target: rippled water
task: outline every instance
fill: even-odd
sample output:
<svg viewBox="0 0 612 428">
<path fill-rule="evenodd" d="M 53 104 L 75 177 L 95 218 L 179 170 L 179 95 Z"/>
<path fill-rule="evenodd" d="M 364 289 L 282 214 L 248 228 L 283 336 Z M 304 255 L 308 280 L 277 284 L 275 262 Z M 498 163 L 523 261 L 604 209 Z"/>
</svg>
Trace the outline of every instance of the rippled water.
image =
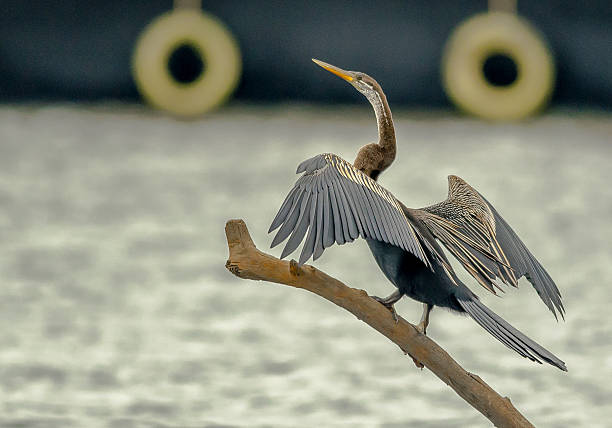
<svg viewBox="0 0 612 428">
<path fill-rule="evenodd" d="M 283 286 L 239 280 L 223 269 L 227 253 L 223 226 L 228 218 L 244 218 L 259 248 L 268 248 L 267 227 L 295 176 L 295 165 L 314 154 L 332 151 L 352 161 L 357 148 L 375 138 L 375 125 L 368 107 L 340 110 L 305 107 L 274 108 L 236 107 L 195 122 L 176 121 L 135 108 L 113 105 L 100 107 L 54 106 L 0 107 L 0 425 L 4 427 L 329 426 L 487 426 L 487 421 L 426 370 L 420 372 L 398 348 L 347 313 L 312 295 Z M 566 361 L 569 374 L 522 359 L 490 337 L 471 320 L 439 310 L 433 312 L 429 333 L 467 369 L 476 373 L 515 404 L 537 427 L 606 426 L 612 416 L 612 287 L 612 197 L 610 163 L 612 156 L 612 117 L 559 112 L 524 124 L 492 125 L 453 116 L 395 113 L 400 143 L 397 162 L 379 181 L 409 206 L 419 207 L 445 198 L 447 174 L 457 174 L 479 189 L 515 228 L 557 281 L 567 305 L 567 322 L 555 322 L 528 283 L 500 298 L 485 295 L 471 279 L 466 281 L 497 312 Z M 394 290 L 377 269 L 364 242 L 329 249 L 315 265 L 351 285 L 381 295 Z M 396 306 L 407 319 L 418 320 L 421 305 L 407 299 Z"/>
</svg>

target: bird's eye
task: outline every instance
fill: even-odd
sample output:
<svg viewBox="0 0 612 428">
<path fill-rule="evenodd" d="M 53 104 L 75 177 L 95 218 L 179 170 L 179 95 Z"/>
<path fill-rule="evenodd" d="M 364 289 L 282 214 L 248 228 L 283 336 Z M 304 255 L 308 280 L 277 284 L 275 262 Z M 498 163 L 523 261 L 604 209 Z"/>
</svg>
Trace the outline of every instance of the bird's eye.
<svg viewBox="0 0 612 428">
<path fill-rule="evenodd" d="M 357 81 L 362 81 L 362 77 L 361 75 L 357 75 L 356 78 Z"/>
</svg>

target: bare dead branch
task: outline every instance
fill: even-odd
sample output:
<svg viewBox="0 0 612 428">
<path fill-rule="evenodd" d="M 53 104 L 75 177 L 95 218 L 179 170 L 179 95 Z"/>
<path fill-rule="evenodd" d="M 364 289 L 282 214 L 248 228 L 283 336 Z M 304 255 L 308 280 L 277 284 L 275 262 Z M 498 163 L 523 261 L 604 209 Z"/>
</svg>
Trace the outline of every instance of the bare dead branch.
<svg viewBox="0 0 612 428">
<path fill-rule="evenodd" d="M 515 408 L 507 397 L 502 397 L 484 382 L 480 377 L 465 370 L 443 349 L 430 338 L 419 333 L 415 326 L 400 317 L 396 323 L 389 310 L 373 299 L 363 290 L 351 288 L 309 265 L 299 267 L 295 261 L 287 262 L 260 251 L 256 247 L 243 220 L 229 220 L 225 228 L 230 255 L 225 267 L 240 278 L 273 282 L 307 290 L 328 300 L 350 312 L 399 346 L 402 351 L 420 362 L 451 388 L 467 402 L 491 421 L 496 427 L 534 427 L 531 423 Z"/>
</svg>

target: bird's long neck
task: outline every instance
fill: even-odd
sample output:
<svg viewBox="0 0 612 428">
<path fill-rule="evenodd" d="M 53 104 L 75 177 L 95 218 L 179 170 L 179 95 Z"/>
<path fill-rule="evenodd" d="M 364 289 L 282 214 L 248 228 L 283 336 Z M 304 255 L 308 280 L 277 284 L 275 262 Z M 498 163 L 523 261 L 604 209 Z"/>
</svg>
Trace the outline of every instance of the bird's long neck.
<svg viewBox="0 0 612 428">
<path fill-rule="evenodd" d="M 378 143 L 382 152 L 384 159 L 381 171 L 387 168 L 392 163 L 395 158 L 396 152 L 396 140 L 394 127 L 391 112 L 386 97 L 382 91 L 373 91 L 366 95 L 374 110 L 377 120 L 379 140 Z"/>
</svg>

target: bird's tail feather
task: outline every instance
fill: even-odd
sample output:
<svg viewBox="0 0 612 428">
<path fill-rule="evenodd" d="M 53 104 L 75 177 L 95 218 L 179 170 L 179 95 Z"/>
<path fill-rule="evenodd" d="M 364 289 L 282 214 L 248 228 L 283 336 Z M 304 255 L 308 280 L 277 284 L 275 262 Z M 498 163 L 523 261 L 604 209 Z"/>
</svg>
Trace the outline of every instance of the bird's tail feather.
<svg viewBox="0 0 612 428">
<path fill-rule="evenodd" d="M 566 364 L 550 352 L 513 327 L 507 322 L 483 304 L 474 296 L 457 296 L 457 301 L 462 308 L 482 327 L 498 340 L 502 343 L 522 356 L 541 364 L 544 361 L 564 371 L 567 371 Z"/>
</svg>

